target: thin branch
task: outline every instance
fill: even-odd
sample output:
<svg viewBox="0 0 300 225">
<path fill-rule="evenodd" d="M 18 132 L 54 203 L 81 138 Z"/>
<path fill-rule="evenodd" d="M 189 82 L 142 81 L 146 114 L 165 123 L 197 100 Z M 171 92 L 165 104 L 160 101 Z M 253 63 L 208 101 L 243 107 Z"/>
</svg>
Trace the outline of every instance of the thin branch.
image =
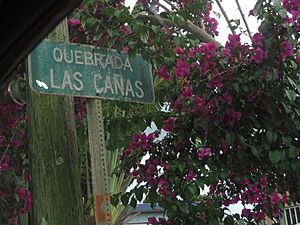
<svg viewBox="0 0 300 225">
<path fill-rule="evenodd" d="M 0 165 L 4 159 L 5 156 L 8 151 L 9 148 L 13 139 L 14 138 L 17 131 L 15 130 L 10 140 L 10 142 L 7 147 L 0 160 Z"/>
<path fill-rule="evenodd" d="M 174 10 L 179 11 L 179 7 L 178 9 L 171 1 L 167 0 L 162 0 L 171 6 Z"/>
<path fill-rule="evenodd" d="M 219 0 L 215 0 L 215 2 L 216 2 L 224 17 L 233 35 L 234 33 L 235 35 L 235 31 L 228 17 L 226 12 L 222 6 Z"/>
<path fill-rule="evenodd" d="M 215 42 L 218 47 L 222 47 L 222 45 L 218 42 L 210 35 L 208 33 L 192 23 L 191 21 L 182 19 L 183 18 L 179 18 L 179 22 L 178 24 L 174 24 L 171 20 L 164 18 L 160 18 L 162 17 L 157 18 L 156 16 L 143 14 L 139 14 L 135 17 L 142 20 L 146 22 L 150 21 L 156 23 L 164 24 L 168 26 L 174 27 L 176 26 L 181 29 L 182 29 L 191 33 L 197 38 L 201 41 L 206 42 Z"/>
<path fill-rule="evenodd" d="M 171 12 L 172 11 L 165 6 L 158 2 L 154 2 L 155 4 L 159 6 L 167 12 Z"/>
<path fill-rule="evenodd" d="M 149 7 L 146 8 L 146 9 L 148 13 L 152 14 L 163 27 L 167 26 L 166 25 L 164 21 L 160 15 L 152 8 L 153 6 Z"/>
<path fill-rule="evenodd" d="M 238 9 L 242 17 L 243 21 L 245 25 L 249 36 L 252 42 L 252 37 L 251 32 L 249 28 L 248 24 L 245 18 L 245 16 L 242 10 L 240 5 L 239 0 L 235 0 L 238 7 Z"/>
</svg>

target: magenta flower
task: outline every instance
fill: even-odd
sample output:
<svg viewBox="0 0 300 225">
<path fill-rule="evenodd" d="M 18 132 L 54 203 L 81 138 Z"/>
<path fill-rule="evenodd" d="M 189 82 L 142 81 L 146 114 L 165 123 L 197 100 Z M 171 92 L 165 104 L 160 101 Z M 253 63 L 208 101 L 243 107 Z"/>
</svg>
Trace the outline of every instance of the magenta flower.
<svg viewBox="0 0 300 225">
<path fill-rule="evenodd" d="M 251 56 L 251 60 L 253 60 L 256 64 L 260 64 L 263 60 L 265 57 L 265 52 L 260 48 L 258 48 L 254 50 L 254 54 Z"/>
<path fill-rule="evenodd" d="M 157 74 L 159 78 L 166 80 L 170 80 L 170 75 L 167 70 L 167 66 L 165 65 L 161 66 L 163 67 L 157 69 Z"/>
<path fill-rule="evenodd" d="M 153 164 L 149 164 L 151 165 L 148 165 L 148 167 L 146 171 L 148 175 L 152 175 L 156 173 L 157 169 L 156 168 Z"/>
<path fill-rule="evenodd" d="M 187 175 L 185 179 L 188 181 L 192 181 L 196 179 L 197 175 L 191 170 L 190 170 Z"/>
<path fill-rule="evenodd" d="M 264 219 L 265 218 L 265 214 L 263 212 L 259 211 L 260 212 L 253 212 L 252 215 L 254 220 L 259 221 Z"/>
<path fill-rule="evenodd" d="M 68 22 L 69 24 L 74 26 L 79 25 L 81 24 L 80 20 L 76 19 L 70 19 Z"/>
<path fill-rule="evenodd" d="M 278 207 L 274 207 L 272 212 L 272 216 L 276 218 L 278 218 L 280 215 L 280 209 Z"/>
<path fill-rule="evenodd" d="M 267 180 L 266 176 L 265 176 L 261 178 L 260 182 L 261 188 L 266 188 L 267 186 Z"/>
<path fill-rule="evenodd" d="M 125 36 L 126 36 L 132 33 L 132 32 L 128 25 L 124 25 L 122 28 L 122 30 Z"/>
<path fill-rule="evenodd" d="M 174 49 L 174 53 L 178 54 L 179 55 L 180 55 L 184 53 L 184 49 L 178 46 L 177 45 Z"/>
<path fill-rule="evenodd" d="M 248 217 L 252 214 L 251 213 L 250 209 L 245 208 L 242 210 L 242 214 L 240 214 L 244 217 Z"/>
<path fill-rule="evenodd" d="M 220 88 L 224 86 L 223 81 L 220 75 L 216 74 L 218 75 L 213 75 L 209 82 L 209 86 L 212 88 Z"/>
<path fill-rule="evenodd" d="M 192 89 L 191 87 L 187 87 L 183 89 L 185 90 L 182 91 L 183 96 L 186 98 L 191 98 L 193 94 Z"/>
<path fill-rule="evenodd" d="M 279 203 L 280 199 L 280 198 L 277 192 L 276 191 L 273 195 L 269 195 L 269 198 L 272 205 L 277 205 Z"/>
<path fill-rule="evenodd" d="M 228 40 L 225 45 L 225 48 L 231 49 L 232 51 L 232 49 L 241 47 L 241 44 L 240 35 L 230 34 L 228 36 Z"/>
<path fill-rule="evenodd" d="M 226 124 L 230 127 L 233 127 L 236 122 L 240 120 L 241 116 L 241 113 L 232 109 L 227 109 L 226 112 L 226 116 L 225 120 Z"/>
<path fill-rule="evenodd" d="M 254 11 L 252 10 L 250 10 L 248 14 L 248 17 L 253 16 L 254 16 Z"/>
<path fill-rule="evenodd" d="M 123 46 L 123 51 L 127 53 L 129 51 L 129 47 L 127 46 Z"/>
<path fill-rule="evenodd" d="M 209 148 L 202 148 L 197 154 L 198 158 L 201 160 L 202 160 L 206 157 L 204 156 L 211 156 L 211 149 Z"/>
<path fill-rule="evenodd" d="M 179 78 L 184 78 L 188 76 L 190 72 L 190 70 L 189 65 L 184 58 L 179 58 L 177 62 L 176 67 L 174 71 L 176 77 Z"/>
<path fill-rule="evenodd" d="M 164 121 L 164 125 L 163 128 L 164 130 L 169 132 L 173 130 L 175 126 L 176 119 L 172 117 L 170 117 Z"/>
<path fill-rule="evenodd" d="M 233 104 L 232 103 L 232 96 L 228 90 L 226 90 L 222 96 L 220 98 L 221 102 L 225 103 L 229 105 Z"/>
<path fill-rule="evenodd" d="M 263 37 L 261 33 L 255 33 L 252 38 L 253 43 L 257 46 L 262 47 L 263 47 Z"/>
<path fill-rule="evenodd" d="M 150 217 L 149 219 L 148 217 L 148 223 L 154 225 L 158 225 L 159 224 L 158 220 L 154 217 Z"/>
<path fill-rule="evenodd" d="M 241 181 L 241 184 L 245 186 L 249 184 L 250 182 L 251 181 L 247 178 L 243 178 Z"/>
<path fill-rule="evenodd" d="M 292 45 L 290 41 L 286 40 L 287 41 L 282 42 L 280 46 L 282 50 L 281 54 L 280 55 L 281 60 L 283 61 L 288 57 L 293 55 L 294 54 L 294 50 Z"/>
</svg>

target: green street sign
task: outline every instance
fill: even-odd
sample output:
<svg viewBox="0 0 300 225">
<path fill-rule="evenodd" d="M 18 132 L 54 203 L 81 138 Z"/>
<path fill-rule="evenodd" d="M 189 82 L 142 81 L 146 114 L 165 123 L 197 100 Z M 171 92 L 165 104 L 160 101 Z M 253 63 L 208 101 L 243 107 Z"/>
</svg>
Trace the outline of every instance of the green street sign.
<svg viewBox="0 0 300 225">
<path fill-rule="evenodd" d="M 28 59 L 29 71 L 29 83 L 32 90 L 41 93 L 50 94 L 67 95 L 96 98 L 109 99 L 145 103 L 150 103 L 154 102 L 154 95 L 152 78 L 150 65 L 140 56 L 129 58 L 127 54 L 123 52 L 119 53 L 114 50 L 85 45 L 60 43 L 49 41 L 42 41 L 30 55 Z"/>
</svg>

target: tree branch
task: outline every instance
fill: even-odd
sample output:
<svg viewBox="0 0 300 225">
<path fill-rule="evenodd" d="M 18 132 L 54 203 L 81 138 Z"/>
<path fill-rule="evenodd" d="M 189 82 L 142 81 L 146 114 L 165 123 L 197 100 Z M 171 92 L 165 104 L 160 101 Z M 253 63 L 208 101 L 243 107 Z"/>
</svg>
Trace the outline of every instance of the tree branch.
<svg viewBox="0 0 300 225">
<path fill-rule="evenodd" d="M 140 19 L 146 22 L 150 21 L 156 23 L 164 24 L 168 26 L 174 27 L 176 26 L 181 29 L 182 29 L 191 33 L 197 38 L 201 41 L 206 42 L 212 42 L 216 43 L 217 47 L 222 47 L 222 45 L 218 42 L 210 35 L 208 33 L 192 23 L 191 21 L 182 19 L 183 18 L 179 18 L 179 22 L 178 24 L 174 24 L 171 20 L 165 18 L 153 16 L 154 15 L 138 14 L 136 18 Z"/>
<path fill-rule="evenodd" d="M 234 33 L 235 35 L 235 31 L 228 17 L 226 12 L 222 6 L 219 0 L 215 0 L 215 2 L 216 2 L 224 17 L 233 35 Z"/>
<path fill-rule="evenodd" d="M 238 9 L 242 17 L 243 21 L 245 25 L 249 36 L 252 42 L 252 37 L 251 32 L 249 28 L 248 24 L 246 20 L 243 12 L 239 3 L 239 0 L 235 0 L 238 7 Z"/>
</svg>

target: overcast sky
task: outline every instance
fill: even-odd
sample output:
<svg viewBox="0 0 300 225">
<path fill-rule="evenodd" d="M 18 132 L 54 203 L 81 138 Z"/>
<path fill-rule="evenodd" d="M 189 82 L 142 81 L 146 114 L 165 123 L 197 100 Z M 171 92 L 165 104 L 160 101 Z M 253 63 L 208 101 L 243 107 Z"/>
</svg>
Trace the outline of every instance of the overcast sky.
<svg viewBox="0 0 300 225">
<path fill-rule="evenodd" d="M 254 6 L 256 2 L 256 0 L 239 0 L 242 10 L 244 13 L 251 31 L 253 35 L 257 31 L 258 27 L 258 23 L 256 19 L 257 18 L 251 17 L 253 16 L 248 17 L 249 11 L 254 8 Z M 215 16 L 214 17 L 218 20 L 219 24 L 218 28 L 219 34 L 220 35 L 216 37 L 217 41 L 222 42 L 220 43 L 225 44 L 228 36 L 229 33 L 230 35 L 230 29 L 229 31 L 228 25 L 217 5 L 218 4 L 214 4 L 213 7 L 213 11 L 220 13 L 221 17 L 220 19 Z M 241 25 L 243 26 L 244 30 L 246 30 L 240 14 L 237 7 L 236 2 L 235 0 L 223 0 L 221 4 L 225 10 L 230 20 L 231 19 L 240 19 Z M 132 8 L 135 4 L 136 0 L 125 0 L 125 4 L 128 6 Z M 242 35 L 242 41 L 244 42 L 248 42 L 249 44 L 249 39 L 246 35 Z M 160 0 L 161 3 L 163 3 L 163 0 Z"/>
</svg>

